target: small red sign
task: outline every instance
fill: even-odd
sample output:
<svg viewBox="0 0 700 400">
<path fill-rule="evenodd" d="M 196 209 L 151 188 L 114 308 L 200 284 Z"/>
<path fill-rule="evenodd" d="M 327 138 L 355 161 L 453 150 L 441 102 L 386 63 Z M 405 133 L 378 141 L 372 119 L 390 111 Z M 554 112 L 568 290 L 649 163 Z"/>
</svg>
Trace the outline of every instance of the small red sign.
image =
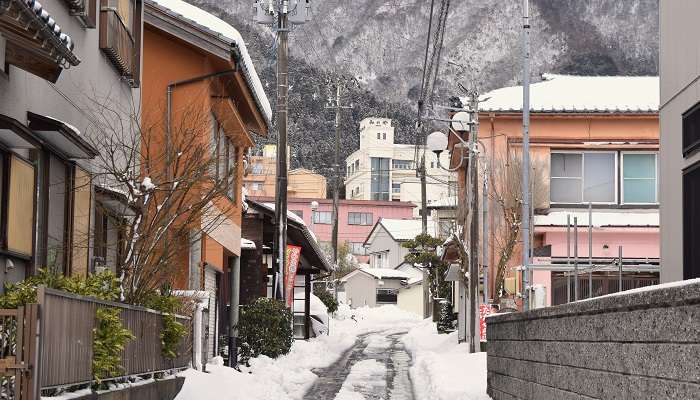
<svg viewBox="0 0 700 400">
<path fill-rule="evenodd" d="M 491 314 L 491 306 L 488 304 L 480 304 L 479 312 L 480 320 L 480 342 L 486 342 L 486 317 Z"/>
<path fill-rule="evenodd" d="M 294 298 L 294 286 L 297 273 L 301 250 L 300 246 L 287 245 L 286 253 L 285 274 L 285 296 L 287 307 L 291 308 L 293 306 Z"/>
</svg>

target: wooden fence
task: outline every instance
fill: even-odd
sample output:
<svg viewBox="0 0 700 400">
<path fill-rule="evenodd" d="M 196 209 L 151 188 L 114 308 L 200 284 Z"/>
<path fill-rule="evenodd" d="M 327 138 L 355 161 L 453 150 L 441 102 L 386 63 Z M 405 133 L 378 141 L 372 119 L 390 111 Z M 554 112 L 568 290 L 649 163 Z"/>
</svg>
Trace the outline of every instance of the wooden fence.
<svg viewBox="0 0 700 400">
<path fill-rule="evenodd" d="M 89 298 L 43 287 L 39 291 L 38 299 L 42 315 L 40 358 L 39 369 L 41 388 L 92 383 L 93 330 L 95 326 L 95 311 L 100 307 L 111 307 L 121 309 L 121 318 L 125 327 L 131 331 L 135 338 L 127 343 L 121 355 L 122 376 L 127 376 L 160 372 L 176 369 L 186 368 L 191 363 L 191 335 L 181 341 L 178 358 L 170 359 L 163 356 L 160 335 L 162 331 L 162 316 L 159 312 L 141 307 Z M 178 317 L 179 322 L 185 324 L 189 333 L 190 321 L 187 317 Z"/>
<path fill-rule="evenodd" d="M 186 326 L 188 334 L 180 343 L 177 358 L 172 359 L 162 356 L 161 334 L 163 325 L 163 315 L 155 310 L 76 295 L 40 286 L 38 293 L 38 303 L 15 309 L 0 309 L 0 399 L 17 400 L 38 400 L 41 390 L 46 389 L 92 383 L 93 336 L 96 320 L 96 311 L 100 306 L 121 309 L 120 317 L 125 327 L 136 337 L 127 343 L 121 354 L 121 375 L 109 379 L 116 379 L 128 376 L 150 374 L 187 368 L 192 360 L 191 320 L 187 317 L 177 316 L 177 320 Z"/>
<path fill-rule="evenodd" d="M 37 357 L 37 337 L 38 305 L 32 304 L 25 307 L 20 307 L 16 309 L 0 309 L 0 399 L 34 400 L 34 383 L 31 366 L 35 364 Z"/>
</svg>

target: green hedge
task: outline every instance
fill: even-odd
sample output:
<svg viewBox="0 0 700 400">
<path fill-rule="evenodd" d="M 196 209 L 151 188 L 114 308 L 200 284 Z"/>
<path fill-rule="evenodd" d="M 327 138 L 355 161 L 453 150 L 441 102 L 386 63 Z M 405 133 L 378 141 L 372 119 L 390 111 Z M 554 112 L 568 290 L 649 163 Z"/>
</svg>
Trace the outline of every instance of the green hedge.
<svg viewBox="0 0 700 400">
<path fill-rule="evenodd" d="M 293 340 L 292 322 L 293 318 L 292 312 L 280 301 L 266 298 L 259 298 L 252 304 L 242 307 L 238 327 L 238 345 L 239 361 L 248 365 L 250 359 L 263 355 L 273 358 L 286 354 L 290 351 Z"/>
</svg>

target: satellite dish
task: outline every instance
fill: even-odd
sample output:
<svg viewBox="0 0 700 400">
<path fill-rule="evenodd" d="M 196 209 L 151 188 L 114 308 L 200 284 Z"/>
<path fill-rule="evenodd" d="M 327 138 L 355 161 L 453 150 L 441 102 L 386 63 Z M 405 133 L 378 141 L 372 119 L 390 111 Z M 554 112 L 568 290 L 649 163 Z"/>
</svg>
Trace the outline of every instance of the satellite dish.
<svg viewBox="0 0 700 400">
<path fill-rule="evenodd" d="M 469 131 L 470 126 L 472 123 L 472 118 L 471 113 L 465 111 L 461 111 L 456 113 L 452 116 L 451 122 L 451 126 L 455 131 L 460 132 Z"/>
</svg>

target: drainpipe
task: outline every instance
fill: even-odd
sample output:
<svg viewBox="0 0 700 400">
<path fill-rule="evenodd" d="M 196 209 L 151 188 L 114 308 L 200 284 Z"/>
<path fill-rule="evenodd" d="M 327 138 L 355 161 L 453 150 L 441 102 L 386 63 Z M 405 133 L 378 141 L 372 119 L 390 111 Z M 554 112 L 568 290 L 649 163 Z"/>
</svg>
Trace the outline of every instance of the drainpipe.
<svg viewBox="0 0 700 400">
<path fill-rule="evenodd" d="M 209 79 L 236 73 L 238 70 L 237 64 L 235 64 L 235 68 L 199 76 L 193 77 L 188 79 L 171 82 L 167 85 L 166 96 L 167 101 L 166 110 L 166 135 L 165 139 L 166 143 L 165 145 L 166 149 L 166 165 L 167 171 L 166 171 L 168 179 L 172 178 L 170 173 L 171 161 L 170 157 L 172 152 L 171 145 L 171 140 L 172 128 L 171 124 L 172 112 L 172 97 L 174 89 L 179 86 L 182 86 L 197 82 L 203 81 Z"/>
</svg>

